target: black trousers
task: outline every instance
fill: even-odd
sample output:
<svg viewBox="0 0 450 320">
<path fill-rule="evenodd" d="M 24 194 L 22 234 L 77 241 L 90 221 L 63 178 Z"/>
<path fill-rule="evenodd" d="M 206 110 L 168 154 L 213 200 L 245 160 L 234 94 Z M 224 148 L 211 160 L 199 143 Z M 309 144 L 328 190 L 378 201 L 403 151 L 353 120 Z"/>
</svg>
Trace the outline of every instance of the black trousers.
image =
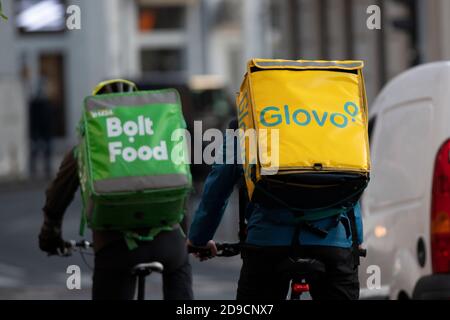
<svg viewBox="0 0 450 320">
<path fill-rule="evenodd" d="M 290 277 L 280 272 L 280 265 L 293 255 L 290 247 L 249 247 L 242 250 L 243 264 L 238 286 L 237 300 L 285 300 L 289 291 Z M 359 299 L 359 291 L 358 268 L 351 249 L 347 249 L 332 247 L 314 247 L 303 247 L 295 253 L 296 256 L 306 258 L 316 259 L 325 264 L 326 269 L 326 273 L 322 276 L 310 281 L 310 294 L 314 300 L 355 300 Z"/>
<path fill-rule="evenodd" d="M 137 279 L 131 273 L 131 269 L 137 264 L 157 261 L 163 264 L 164 268 L 163 277 L 163 295 L 165 300 L 193 300 L 191 267 L 185 244 L 185 239 L 180 230 L 178 229 L 170 232 L 163 232 L 156 237 L 152 242 L 140 242 L 139 247 L 135 250 L 130 251 L 127 246 L 124 240 L 116 241 L 106 246 L 96 253 L 95 258 L 95 264 L 93 280 L 93 300 L 132 300 L 136 295 L 136 287 Z"/>
</svg>

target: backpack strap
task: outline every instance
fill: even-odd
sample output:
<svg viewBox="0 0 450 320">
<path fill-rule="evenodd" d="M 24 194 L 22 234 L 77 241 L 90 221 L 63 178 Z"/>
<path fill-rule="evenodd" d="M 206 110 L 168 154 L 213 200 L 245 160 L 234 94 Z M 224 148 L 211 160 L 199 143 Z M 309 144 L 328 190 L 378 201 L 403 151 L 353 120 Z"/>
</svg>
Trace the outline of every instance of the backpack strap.
<svg viewBox="0 0 450 320">
<path fill-rule="evenodd" d="M 134 250 L 138 248 L 138 243 L 136 242 L 142 242 L 147 241 L 145 242 L 153 241 L 156 236 L 160 233 L 164 231 L 170 231 L 174 230 L 177 226 L 180 226 L 177 224 L 173 226 L 164 226 L 150 229 L 148 233 L 146 235 L 142 235 L 136 232 L 130 231 L 124 231 L 123 234 L 129 250 Z"/>
<path fill-rule="evenodd" d="M 84 236 L 85 234 L 86 227 L 87 223 L 87 219 L 85 214 L 83 213 L 82 213 L 80 222 L 79 233 L 80 236 Z"/>
<path fill-rule="evenodd" d="M 301 247 L 300 238 L 300 232 L 302 227 L 300 222 L 295 227 L 293 235 L 291 242 L 291 246 L 290 249 L 291 253 L 290 254 L 290 258 L 294 259 L 297 258 L 298 254 L 300 251 Z"/>
<path fill-rule="evenodd" d="M 87 218 L 84 210 L 82 210 L 81 218 L 80 220 L 79 235 L 84 237 L 87 224 Z M 73 151 L 73 156 L 78 166 L 78 159 L 80 155 L 79 146 L 80 145 L 77 145 L 73 148 L 72 153 Z"/>
<path fill-rule="evenodd" d="M 247 230 L 246 215 L 247 207 L 249 203 L 249 199 L 246 184 L 245 177 L 242 177 L 238 185 L 239 195 L 239 203 L 238 207 L 239 213 L 239 228 L 238 235 L 240 243 L 243 244 L 246 242 L 247 236 Z M 228 124 L 228 129 L 235 130 L 239 129 L 239 123 L 237 118 L 235 118 Z"/>
<path fill-rule="evenodd" d="M 294 258 L 301 247 L 299 238 L 301 229 L 305 229 L 312 233 L 313 233 L 322 238 L 326 238 L 328 234 L 329 230 L 337 226 L 341 219 L 340 215 L 338 215 L 336 221 L 330 228 L 326 229 L 322 229 L 317 227 L 310 222 L 306 221 L 301 221 L 295 225 L 294 233 L 292 238 L 291 245 L 291 257 Z M 354 207 L 352 207 L 347 214 L 350 221 L 350 230 L 348 230 L 344 223 L 347 233 L 351 230 L 352 244 L 352 253 L 354 260 L 355 266 L 360 266 L 360 258 L 366 256 L 366 250 L 362 250 L 359 248 L 355 214 L 354 211 Z"/>
<path fill-rule="evenodd" d="M 360 191 L 355 192 L 346 198 L 342 199 L 337 202 L 330 205 L 318 208 L 311 209 L 303 208 L 298 208 L 292 207 L 288 204 L 283 201 L 266 190 L 258 184 L 255 184 L 255 190 L 257 190 L 278 204 L 286 208 L 290 211 L 295 213 L 299 217 L 303 217 L 305 214 L 305 212 L 310 212 L 310 213 L 323 211 L 331 209 L 338 207 L 342 207 L 344 203 L 348 203 L 360 193 Z"/>
<path fill-rule="evenodd" d="M 243 177 L 241 184 L 239 188 L 239 235 L 238 233 L 240 243 L 245 243 L 247 238 L 247 232 L 246 213 L 247 207 L 249 202 L 247 190 L 245 184 L 245 180 Z"/>
<path fill-rule="evenodd" d="M 348 213 L 348 217 L 350 221 L 351 234 L 352 240 L 352 250 L 354 258 L 355 263 L 356 267 L 360 265 L 360 261 L 361 253 L 359 248 L 357 230 L 356 223 L 356 219 L 354 210 L 353 206 Z"/>
<path fill-rule="evenodd" d="M 321 238 L 326 238 L 328 235 L 330 230 L 334 227 L 336 227 L 334 225 L 327 229 L 323 229 L 316 226 L 312 223 L 308 221 L 299 221 L 295 226 L 295 227 L 291 243 L 291 258 L 296 258 L 297 255 L 301 248 L 300 237 L 300 233 L 302 229 L 307 230 Z"/>
</svg>

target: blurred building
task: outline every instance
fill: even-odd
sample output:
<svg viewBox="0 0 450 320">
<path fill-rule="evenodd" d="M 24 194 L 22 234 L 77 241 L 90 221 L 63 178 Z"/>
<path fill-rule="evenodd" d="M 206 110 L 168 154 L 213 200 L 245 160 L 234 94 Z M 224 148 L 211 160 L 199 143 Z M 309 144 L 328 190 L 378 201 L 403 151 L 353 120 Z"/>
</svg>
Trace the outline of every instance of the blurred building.
<svg viewBox="0 0 450 320">
<path fill-rule="evenodd" d="M 6 177 L 10 179 L 20 179 L 26 174 L 28 142 L 27 139 L 27 114 L 25 97 L 20 78 L 16 62 L 16 53 L 14 45 L 14 30 L 11 24 L 7 23 L 0 18 L 0 180 Z M 3 9 L 7 14 L 9 11 L 9 3 L 3 3 Z"/>
<path fill-rule="evenodd" d="M 196 0 L 141 0 L 137 1 L 123 0 L 2 0 L 5 12 L 10 16 L 9 22 L 2 22 L 0 38 L 2 54 L 1 68 L 7 68 L 7 73 L 23 80 L 23 87 L 26 97 L 31 97 L 37 89 L 40 74 L 44 73 L 48 76 L 52 90 L 52 99 L 57 107 L 54 115 L 57 120 L 54 131 L 61 145 L 76 142 L 76 128 L 83 100 L 98 82 L 109 78 L 122 77 L 137 79 L 144 77 L 155 79 L 163 78 L 182 79 L 187 83 L 193 75 L 206 74 L 206 58 L 208 50 L 205 39 L 209 32 L 205 24 L 207 12 L 204 2 Z M 66 26 L 66 9 L 71 5 L 77 5 L 81 10 L 81 30 L 68 30 Z M 6 50 L 8 55 L 4 56 Z"/>
<path fill-rule="evenodd" d="M 158 81 L 168 78 L 189 84 L 196 83 L 211 84 L 211 81 L 192 81 L 196 75 L 216 75 L 216 86 L 224 85 L 231 101 L 244 75 L 247 60 L 252 57 L 303 59 L 362 59 L 367 63 L 365 72 L 369 101 L 373 99 L 385 83 L 395 75 L 416 64 L 450 58 L 450 23 L 446 17 L 450 12 L 450 1 L 444 0 L 244 0 L 2 0 L 4 11 L 10 18 L 9 22 L 0 21 L 0 92 L 16 92 L 18 96 L 0 101 L 0 130 L 12 130 L 10 134 L 0 134 L 0 175 L 10 170 L 6 162 L 23 167 L 18 159 L 26 156 L 26 113 L 25 100 L 32 96 L 43 72 L 47 75 L 51 88 L 51 97 L 56 107 L 54 133 L 58 138 L 58 145 L 62 149 L 76 142 L 76 128 L 83 100 L 95 84 L 107 78 L 120 77 Z M 371 5 L 378 5 L 382 11 L 382 30 L 369 30 L 365 24 L 369 16 L 366 9 Z M 67 9 L 71 5 L 77 5 L 81 10 L 81 30 L 70 30 L 66 27 Z"/>
<path fill-rule="evenodd" d="M 365 61 L 366 66 L 365 70 L 366 84 L 370 102 L 387 81 L 403 71 L 418 64 L 439 60 L 450 59 L 449 45 L 447 40 L 450 34 L 450 28 L 447 16 L 450 12 L 450 2 L 445 0 L 428 1 L 424 0 L 294 0 L 280 1 L 272 0 L 271 5 L 276 8 L 272 19 L 275 30 L 274 56 L 300 57 L 304 59 L 360 59 Z M 372 5 L 377 5 L 381 10 L 381 30 L 368 30 L 366 22 L 370 15 L 366 10 Z M 288 47 L 288 52 L 283 49 Z"/>
</svg>

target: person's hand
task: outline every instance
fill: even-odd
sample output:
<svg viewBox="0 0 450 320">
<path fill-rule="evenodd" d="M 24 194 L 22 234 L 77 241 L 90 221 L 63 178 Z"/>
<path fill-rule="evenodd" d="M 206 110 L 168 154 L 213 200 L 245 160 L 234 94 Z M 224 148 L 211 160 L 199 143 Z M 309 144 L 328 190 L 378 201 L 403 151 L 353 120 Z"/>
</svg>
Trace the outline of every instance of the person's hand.
<svg viewBox="0 0 450 320">
<path fill-rule="evenodd" d="M 46 219 L 43 224 L 40 231 L 39 238 L 39 247 L 42 251 L 46 252 L 50 255 L 56 255 L 61 253 L 65 251 L 65 243 L 62 238 L 61 231 L 61 223 L 52 221 Z"/>
<path fill-rule="evenodd" d="M 207 256 L 201 253 L 202 252 L 196 252 L 192 254 L 201 261 L 205 261 L 214 257 L 217 256 L 218 251 L 215 242 L 212 240 L 209 241 L 206 246 L 194 246 L 190 240 L 187 240 L 187 246 L 188 248 L 192 248 L 199 249 L 199 251 L 209 252 Z"/>
</svg>

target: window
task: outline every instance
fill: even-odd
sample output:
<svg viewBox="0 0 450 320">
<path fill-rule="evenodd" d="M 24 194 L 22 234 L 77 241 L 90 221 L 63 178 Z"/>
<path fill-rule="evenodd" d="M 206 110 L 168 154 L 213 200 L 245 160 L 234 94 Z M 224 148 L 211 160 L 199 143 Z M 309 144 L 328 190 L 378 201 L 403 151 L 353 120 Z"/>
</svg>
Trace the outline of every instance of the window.
<svg viewBox="0 0 450 320">
<path fill-rule="evenodd" d="M 430 143 L 433 108 L 431 101 L 425 100 L 419 100 L 389 108 L 379 116 L 378 132 L 374 147 L 376 155 L 373 162 L 371 187 L 371 205 L 375 208 L 392 205 L 420 198 L 424 194 L 426 186 L 423 182 L 426 176 L 426 161 Z"/>
<path fill-rule="evenodd" d="M 150 32 L 156 30 L 177 30 L 185 28 L 185 7 L 181 6 L 169 6 L 153 7 L 141 6 L 139 9 L 139 30 L 142 32 Z"/>
<path fill-rule="evenodd" d="M 53 118 L 51 122 L 53 135 L 57 137 L 65 137 L 66 133 L 66 108 L 64 87 L 65 71 L 64 67 L 65 63 L 65 59 L 63 53 L 41 53 L 39 57 L 39 64 L 40 74 L 45 76 L 48 85 L 46 94 L 50 100 L 53 110 Z"/>
<path fill-rule="evenodd" d="M 18 30 L 23 34 L 36 33 L 42 33 L 63 32 L 65 29 L 65 0 L 15 0 L 15 23 Z"/>
<path fill-rule="evenodd" d="M 180 49 L 145 49 L 141 51 L 141 65 L 143 73 L 154 72 L 159 72 L 182 71 L 184 68 L 184 50 Z"/>
</svg>

